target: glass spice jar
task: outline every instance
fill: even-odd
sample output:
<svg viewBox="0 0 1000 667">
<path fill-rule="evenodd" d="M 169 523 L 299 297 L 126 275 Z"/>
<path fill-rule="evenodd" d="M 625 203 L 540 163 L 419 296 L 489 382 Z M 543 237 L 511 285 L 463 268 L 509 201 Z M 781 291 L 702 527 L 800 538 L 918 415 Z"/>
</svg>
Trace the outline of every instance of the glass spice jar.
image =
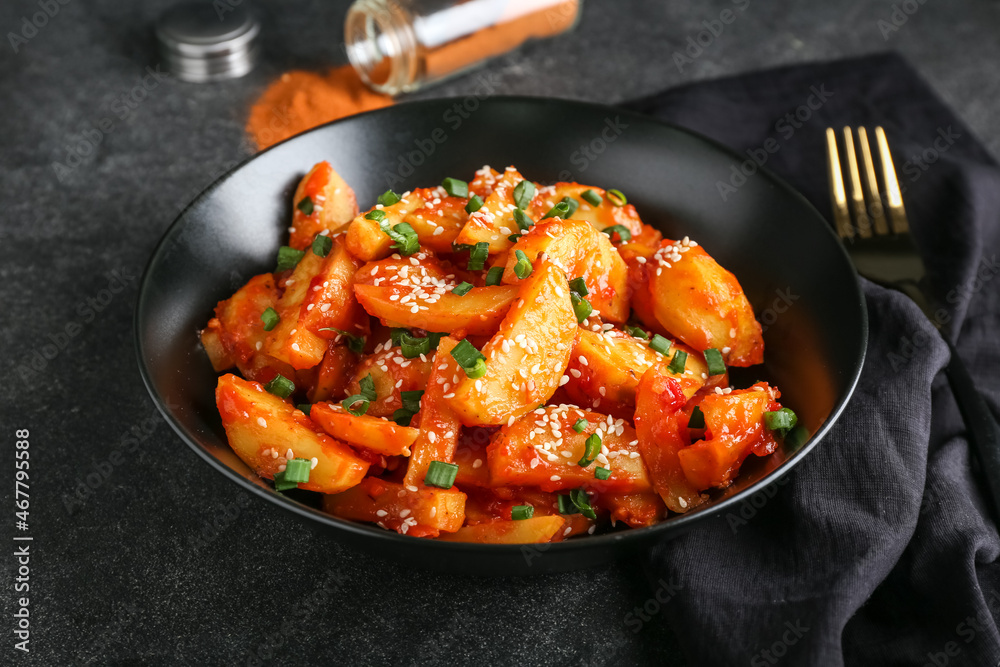
<svg viewBox="0 0 1000 667">
<path fill-rule="evenodd" d="M 578 21 L 582 0 L 356 0 L 348 11 L 345 23 L 345 46 L 351 64 L 363 81 L 374 90 L 391 95 L 412 91 L 455 74 L 516 48 L 528 40 L 552 37 L 572 29 Z"/>
</svg>

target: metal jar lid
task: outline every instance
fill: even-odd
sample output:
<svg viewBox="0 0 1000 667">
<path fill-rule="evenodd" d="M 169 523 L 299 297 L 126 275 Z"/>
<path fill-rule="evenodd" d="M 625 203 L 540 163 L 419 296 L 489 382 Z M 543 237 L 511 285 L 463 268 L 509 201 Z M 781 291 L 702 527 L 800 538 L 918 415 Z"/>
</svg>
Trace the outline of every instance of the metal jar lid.
<svg viewBox="0 0 1000 667">
<path fill-rule="evenodd" d="M 163 14 L 157 22 L 155 30 L 160 52 L 169 70 L 179 79 L 192 82 L 207 82 L 244 76 L 254 68 L 259 54 L 258 38 L 260 31 L 260 21 L 243 4 L 211 2 L 187 2 L 173 7 Z"/>
</svg>

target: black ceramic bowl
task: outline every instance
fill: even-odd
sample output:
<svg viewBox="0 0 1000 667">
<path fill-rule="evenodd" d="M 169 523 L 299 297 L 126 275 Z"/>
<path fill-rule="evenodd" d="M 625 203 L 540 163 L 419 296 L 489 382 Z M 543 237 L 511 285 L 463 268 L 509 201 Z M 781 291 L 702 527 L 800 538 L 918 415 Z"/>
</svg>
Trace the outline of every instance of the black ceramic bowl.
<svg viewBox="0 0 1000 667">
<path fill-rule="evenodd" d="M 135 319 L 139 366 L 149 392 L 170 425 L 201 458 L 232 481 L 323 529 L 345 544 L 408 563 L 476 574 L 544 573 L 592 566 L 667 538 L 742 501 L 792 469 L 826 435 L 851 395 L 862 367 L 867 331 L 865 303 L 850 262 L 823 218 L 802 196 L 763 169 L 724 202 L 715 187 L 741 159 L 725 148 L 688 131 L 608 107 L 536 98 L 495 98 L 481 102 L 471 114 L 461 109 L 462 100 L 438 100 L 400 105 L 335 122 L 288 140 L 250 159 L 210 186 L 173 223 L 156 249 L 143 276 Z M 673 238 L 689 235 L 739 278 L 765 329 L 766 364 L 734 377 L 743 386 L 759 378 L 778 383 L 785 403 L 798 413 L 804 430 L 768 459 L 749 458 L 735 484 L 704 507 L 649 528 L 618 531 L 539 547 L 446 543 L 406 536 L 329 516 L 309 505 L 275 493 L 237 458 L 228 446 L 214 402 L 216 377 L 197 337 L 216 305 L 252 276 L 272 269 L 277 248 L 285 241 L 293 190 L 306 169 L 325 159 L 353 186 L 363 208 L 389 187 L 397 191 L 437 183 L 447 176 L 467 177 L 485 163 L 501 168 L 513 164 L 530 179 L 545 182 L 572 180 L 623 190 L 645 220 Z"/>
</svg>

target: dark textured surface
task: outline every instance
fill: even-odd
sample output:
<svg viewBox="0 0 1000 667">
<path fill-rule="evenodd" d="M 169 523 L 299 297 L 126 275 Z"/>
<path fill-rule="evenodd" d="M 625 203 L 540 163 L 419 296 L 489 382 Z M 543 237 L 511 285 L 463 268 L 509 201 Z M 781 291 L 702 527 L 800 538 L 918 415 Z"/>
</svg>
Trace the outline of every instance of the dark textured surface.
<svg viewBox="0 0 1000 667">
<path fill-rule="evenodd" d="M 288 664 L 320 661 L 350 663 L 637 664 L 677 654 L 672 633 L 660 614 L 634 635 L 625 614 L 653 594 L 636 567 L 625 566 L 534 580 L 459 580 L 369 561 L 294 523 L 276 509 L 254 502 L 197 460 L 161 422 L 138 379 L 131 342 L 131 309 L 141 268 L 163 230 L 192 196 L 248 153 L 241 130 L 247 106 L 268 79 L 283 69 L 339 61 L 340 22 L 347 2 L 270 2 L 264 66 L 245 80 L 203 87 L 163 81 L 131 110 L 120 101 L 156 61 L 149 24 L 170 3 L 70 2 L 14 55 L 6 36 L 0 47 L 0 261 L 4 378 L 0 391 L 4 480 L 13 475 L 14 428 L 31 429 L 32 661 L 38 664 L 133 662 L 246 663 L 251 651 Z M 681 73 L 671 58 L 674 51 L 733 2 L 648 2 L 590 1 L 577 35 L 534 46 L 423 95 L 470 94 L 485 84 L 497 92 L 542 94 L 614 103 L 683 82 L 774 65 L 894 48 L 908 56 L 993 151 L 997 153 L 997 81 L 985 67 L 1000 55 L 994 32 L 1000 7 L 982 2 L 929 2 L 885 41 L 876 22 L 891 16 L 891 2 L 764 3 L 757 0 Z M 59 180 L 52 166 L 106 119 L 100 144 Z M 1 33 L 20 29 L 21 17 L 39 11 L 35 1 L 17 0 L 0 5 Z M 123 274 L 125 289 L 111 293 L 107 271 Z M 12 559 L 3 560 L 3 590 L 9 591 Z M 5 622 L 3 656 L 14 654 Z M 13 609 L 10 593 L 2 596 L 5 619 Z M 9 508 L 11 483 L 6 481 L 2 501 Z M 78 486 L 83 501 L 67 502 Z"/>
</svg>

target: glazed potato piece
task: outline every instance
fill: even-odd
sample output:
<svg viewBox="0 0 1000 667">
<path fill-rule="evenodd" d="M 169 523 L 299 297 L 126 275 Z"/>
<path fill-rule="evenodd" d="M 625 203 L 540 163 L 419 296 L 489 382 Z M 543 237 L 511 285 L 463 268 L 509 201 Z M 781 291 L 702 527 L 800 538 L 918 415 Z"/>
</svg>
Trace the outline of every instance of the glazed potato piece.
<svg viewBox="0 0 1000 667">
<path fill-rule="evenodd" d="M 643 527 L 656 524 L 666 516 L 667 509 L 663 501 L 655 491 L 625 494 L 599 494 L 595 499 L 594 504 L 608 510 L 612 521 L 622 521 L 631 527 Z"/>
<path fill-rule="evenodd" d="M 403 356 L 399 347 L 394 347 L 389 340 L 376 347 L 372 354 L 364 356 L 354 371 L 354 375 L 346 390 L 346 395 L 355 395 L 360 393 L 360 381 L 371 373 L 378 399 L 371 403 L 366 414 L 376 417 L 391 417 L 396 410 L 402 408 L 401 393 L 405 391 L 424 390 L 432 367 L 432 361 L 419 358 L 407 359 Z"/>
<path fill-rule="evenodd" d="M 400 326 L 436 332 L 463 332 L 470 335 L 490 335 L 496 332 L 509 310 L 518 292 L 517 286 L 501 286 L 477 287 L 461 297 L 451 292 L 454 286 L 443 288 L 410 287 L 399 285 L 387 286 L 357 285 L 354 290 L 358 300 L 370 314 L 381 319 L 385 323 L 393 322 Z"/>
<path fill-rule="evenodd" d="M 298 370 L 313 367 L 320 363 L 327 349 L 327 341 L 305 327 L 299 328 L 298 324 L 314 278 L 319 275 L 325 260 L 309 250 L 301 259 L 286 282 L 285 292 L 279 300 L 276 307 L 280 320 L 276 327 L 268 334 L 263 347 L 264 353 L 289 365 Z"/>
<path fill-rule="evenodd" d="M 216 318 L 212 318 L 202 332 L 200 337 L 202 345 L 206 352 L 215 371 L 220 372 L 233 367 L 236 363 L 235 359 L 226 349 L 222 341 L 222 329 L 220 321 Z"/>
<path fill-rule="evenodd" d="M 445 337 L 440 341 L 434 357 L 432 370 L 427 381 L 427 388 L 421 398 L 419 416 L 419 426 L 408 465 L 404 483 L 411 486 L 423 486 L 424 480 L 431 462 L 435 460 L 448 463 L 453 461 L 461 430 L 461 423 L 443 397 L 445 393 L 445 383 L 459 372 L 458 366 L 450 353 L 458 341 L 450 337 Z"/>
<path fill-rule="evenodd" d="M 524 252 L 529 260 L 533 262 L 543 253 L 557 266 L 563 269 L 570 280 L 583 277 L 590 293 L 586 297 L 603 320 L 619 323 L 625 322 L 629 317 L 628 268 L 610 241 L 608 236 L 596 230 L 586 221 L 556 219 L 535 225 L 517 241 L 515 248 Z M 508 257 L 503 283 L 514 284 L 519 281 L 513 269 L 519 259 L 513 251 Z"/>
<path fill-rule="evenodd" d="M 462 527 L 454 533 L 447 534 L 437 538 L 444 541 L 494 544 L 522 544 L 551 542 L 558 537 L 565 521 L 562 517 L 553 515 L 547 516 L 536 516 L 529 519 L 514 521 L 498 521 Z"/>
<path fill-rule="evenodd" d="M 451 196 L 440 186 L 435 188 L 416 188 L 413 193 L 424 201 L 424 205 L 405 216 L 404 221 L 411 225 L 418 237 L 421 246 L 437 252 L 451 252 L 452 244 L 470 216 L 465 209 L 468 201 L 466 198 Z"/>
<path fill-rule="evenodd" d="M 381 223 L 364 217 L 369 213 L 379 209 L 385 216 L 384 221 L 391 227 L 403 222 L 412 213 L 425 205 L 423 198 L 411 192 L 401 200 L 389 206 L 378 205 L 363 214 L 358 215 L 351 221 L 346 233 L 346 247 L 351 254 L 358 259 L 366 262 L 384 258 L 392 253 L 394 242 L 381 228 Z"/>
<path fill-rule="evenodd" d="M 296 249 L 307 249 L 316 235 L 324 231 L 331 234 L 350 222 L 359 214 L 355 194 L 350 187 L 331 166 L 327 161 L 315 165 L 300 182 L 293 197 L 293 214 L 290 229 L 289 245 Z"/>
<path fill-rule="evenodd" d="M 367 415 L 354 416 L 348 413 L 340 404 L 326 403 L 315 403 L 310 410 L 309 418 L 327 433 L 357 448 L 363 448 L 381 454 L 391 456 L 410 456 L 410 448 L 419 433 L 417 429 L 401 426 L 384 418 Z"/>
<path fill-rule="evenodd" d="M 610 226 L 621 225 L 627 228 L 633 237 L 641 234 L 643 225 L 633 205 L 615 206 L 606 195 L 606 191 L 602 188 L 569 182 L 559 182 L 550 186 L 542 187 L 528 211 L 533 220 L 540 220 L 551 208 L 565 197 L 570 197 L 576 200 L 578 207 L 567 219 L 588 221 L 598 232 Z M 601 203 L 595 207 L 581 195 L 590 189 L 601 198 Z"/>
<path fill-rule="evenodd" d="M 513 243 L 507 238 L 518 231 L 519 227 L 513 216 L 513 212 L 516 207 L 514 199 L 514 191 L 517 185 L 525 179 L 514 167 L 508 167 L 500 178 L 494 185 L 492 191 L 484 201 L 483 207 L 470 215 L 467 222 L 455 240 L 456 244 L 474 245 L 479 242 L 488 242 L 490 255 L 508 249 Z"/>
<path fill-rule="evenodd" d="M 288 456 L 317 461 L 310 473 L 308 482 L 300 484 L 299 488 L 326 493 L 338 493 L 356 485 L 364 478 L 370 464 L 360 458 L 345 444 L 320 431 L 306 415 L 280 398 L 265 391 L 259 383 L 247 381 L 228 373 L 219 379 L 216 394 L 217 404 L 230 445 L 240 458 L 260 476 L 270 479 L 284 467 Z"/>
<path fill-rule="evenodd" d="M 346 390 L 353 376 L 355 368 L 360 360 L 359 355 L 350 350 L 343 342 L 335 340 L 329 342 L 327 351 L 317 369 L 316 377 L 309 390 L 308 397 L 309 401 L 313 403 L 329 400 L 338 400 L 347 396 Z"/>
<path fill-rule="evenodd" d="M 465 494 L 458 490 L 427 487 L 414 491 L 401 484 L 372 477 L 368 477 L 355 487 L 345 492 L 323 498 L 323 511 L 342 518 L 375 523 L 383 527 L 416 537 L 436 537 L 442 532 L 453 532 L 459 530 L 464 521 Z"/>
<path fill-rule="evenodd" d="M 761 328 L 739 283 L 733 274 L 723 268 L 699 246 L 686 239 L 676 242 L 664 239 L 660 248 L 644 266 L 648 276 L 648 292 L 651 308 L 637 308 L 637 314 L 648 326 L 665 331 L 699 351 L 711 348 L 720 349 L 727 364 L 733 366 L 749 366 L 762 363 L 764 347 Z"/>
<path fill-rule="evenodd" d="M 219 303 L 215 310 L 216 317 L 210 321 L 203 335 L 203 344 L 207 333 L 209 342 L 206 346 L 216 371 L 225 370 L 233 365 L 247 364 L 262 346 L 267 336 L 261 316 L 267 308 L 277 306 L 278 294 L 273 275 L 269 273 L 253 277 L 230 298 Z M 210 350 L 214 337 L 225 354 L 216 358 L 220 351 L 216 346 Z"/>
<path fill-rule="evenodd" d="M 683 411 L 687 399 L 677 380 L 661 372 L 659 367 L 653 366 L 644 374 L 637 388 L 635 422 L 639 451 L 647 467 L 652 483 L 669 510 L 680 513 L 689 511 L 707 500 L 687 479 L 681 467 L 678 454 L 685 444 L 687 418 Z"/>
<path fill-rule="evenodd" d="M 699 406 L 705 416 L 706 438 L 680 450 L 678 454 L 680 464 L 685 476 L 692 486 L 700 490 L 728 486 L 745 458 L 752 452 L 762 456 L 772 453 L 777 445 L 774 435 L 764 426 L 764 412 L 782 409 L 777 400 L 779 392 L 761 381 L 748 389 L 735 390 L 728 394 L 709 394 L 700 401 Z"/>
<path fill-rule="evenodd" d="M 631 420 L 634 414 L 636 389 L 643 374 L 654 365 L 662 366 L 662 373 L 669 374 L 668 365 L 676 350 L 688 351 L 684 372 L 672 376 L 679 380 L 686 397 L 690 398 L 706 383 L 707 367 L 701 354 L 686 346 L 673 344 L 665 356 L 648 347 L 648 342 L 616 330 L 597 332 L 581 328 L 567 371 L 570 379 L 565 388 L 570 398 L 581 404 L 591 404 L 610 414 Z"/>
<path fill-rule="evenodd" d="M 444 397 L 465 425 L 498 425 L 525 414 L 535 407 L 548 401 L 556 390 L 566 368 L 578 328 L 571 302 L 565 274 L 550 261 L 541 261 L 536 264 L 531 275 L 521 282 L 517 300 L 503 319 L 499 330 L 481 350 L 485 357 L 486 375 L 475 380 L 459 372 L 453 382 L 453 391 Z"/>
<path fill-rule="evenodd" d="M 534 486 L 546 491 L 556 491 L 584 486 L 610 492 L 645 492 L 652 488 L 646 469 L 638 453 L 635 431 L 621 419 L 564 405 L 537 409 L 522 417 L 509 426 L 503 426 L 488 448 L 488 462 L 491 480 L 494 486 Z M 595 432 L 601 438 L 602 446 L 595 459 L 586 467 L 578 465 L 585 455 L 585 441 Z M 608 480 L 595 479 L 596 467 L 611 468 Z M 581 418 L 587 422 L 583 432 L 577 433 L 573 427 Z"/>
</svg>

